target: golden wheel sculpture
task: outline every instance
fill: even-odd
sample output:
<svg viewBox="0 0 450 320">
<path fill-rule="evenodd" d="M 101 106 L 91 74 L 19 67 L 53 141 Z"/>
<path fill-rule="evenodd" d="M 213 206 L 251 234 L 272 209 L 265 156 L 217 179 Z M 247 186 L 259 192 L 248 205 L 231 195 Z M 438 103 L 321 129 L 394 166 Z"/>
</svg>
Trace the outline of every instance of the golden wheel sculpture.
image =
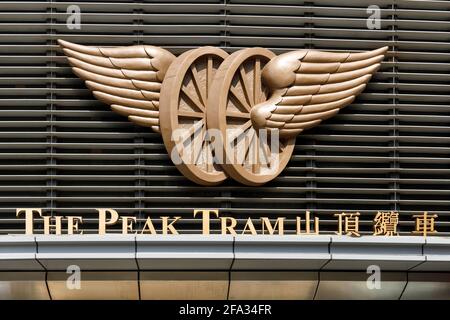
<svg viewBox="0 0 450 320">
<path fill-rule="evenodd" d="M 223 49 L 209 47 L 204 47 L 187 51 L 176 58 L 169 68 L 162 84 L 160 100 L 160 124 L 162 136 L 169 155 L 178 168 L 188 179 L 202 185 L 217 185 L 227 178 L 220 165 L 214 163 L 213 147 L 207 133 L 207 121 L 206 117 L 207 103 L 213 78 L 220 65 L 228 55 Z"/>
<path fill-rule="evenodd" d="M 208 127 L 220 130 L 222 137 L 224 163 L 222 167 L 227 174 L 237 181 L 246 185 L 255 186 L 263 184 L 275 178 L 286 166 L 292 154 L 295 144 L 295 137 L 281 138 L 274 131 L 260 130 L 251 122 L 251 111 L 254 106 L 267 100 L 270 94 L 268 89 L 261 80 L 261 70 L 276 55 L 270 51 L 262 48 L 250 48 L 235 52 L 224 61 L 217 72 L 211 88 L 207 111 Z"/>
</svg>

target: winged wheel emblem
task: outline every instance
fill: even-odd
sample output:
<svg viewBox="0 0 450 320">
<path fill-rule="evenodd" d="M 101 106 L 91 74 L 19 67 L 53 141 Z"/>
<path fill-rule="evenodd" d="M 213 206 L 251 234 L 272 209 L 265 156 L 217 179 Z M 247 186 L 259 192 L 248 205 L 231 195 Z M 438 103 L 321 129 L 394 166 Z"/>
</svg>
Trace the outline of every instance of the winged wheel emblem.
<svg viewBox="0 0 450 320">
<path fill-rule="evenodd" d="M 277 177 L 287 164 L 294 150 L 296 136 L 338 113 L 340 109 L 352 103 L 357 95 L 363 91 L 373 75 L 379 68 L 388 48 L 384 47 L 375 50 L 359 53 L 338 53 L 313 50 L 297 50 L 278 55 L 264 48 L 250 48 L 237 51 L 230 55 L 220 48 L 202 47 L 187 51 L 177 57 L 161 47 L 142 45 L 110 48 L 86 46 L 58 40 L 74 72 L 86 85 L 97 99 L 110 106 L 112 110 L 127 117 L 131 121 L 161 134 L 168 153 L 179 170 L 190 180 L 202 185 L 216 185 L 230 177 L 243 184 L 254 186 L 261 185 Z"/>
</svg>

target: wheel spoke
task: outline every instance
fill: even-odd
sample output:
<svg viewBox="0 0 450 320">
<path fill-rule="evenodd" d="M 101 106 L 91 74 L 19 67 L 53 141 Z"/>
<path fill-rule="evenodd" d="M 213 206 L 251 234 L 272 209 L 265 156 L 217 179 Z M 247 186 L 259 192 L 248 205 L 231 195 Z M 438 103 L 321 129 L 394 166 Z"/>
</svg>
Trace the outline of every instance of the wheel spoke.
<svg viewBox="0 0 450 320">
<path fill-rule="evenodd" d="M 245 70 L 243 65 L 240 65 L 239 68 L 240 74 L 241 84 L 243 88 L 244 94 L 247 101 L 248 105 L 252 105 L 252 95 L 250 89 L 250 84 L 248 83 L 248 79 L 245 73 Z"/>
<path fill-rule="evenodd" d="M 269 146 L 269 142 L 267 140 L 265 141 L 261 139 L 260 140 L 260 146 L 262 149 L 262 153 L 264 156 L 267 166 L 268 167 L 270 167 L 271 159 L 271 151 Z"/>
<path fill-rule="evenodd" d="M 180 110 L 178 112 L 178 116 L 181 117 L 198 118 L 203 118 L 204 116 L 204 114 L 199 112 L 192 111 L 188 111 Z"/>
<path fill-rule="evenodd" d="M 183 86 L 182 89 L 183 94 L 202 112 L 205 112 L 205 108 L 204 107 L 192 94 L 186 87 L 187 86 Z"/>
<path fill-rule="evenodd" d="M 247 131 L 246 131 L 243 137 L 237 140 L 234 148 L 235 164 L 238 164 L 244 166 L 248 157 L 249 146 L 251 142 L 252 138 L 253 130 L 251 129 Z M 240 137 L 242 136 L 241 134 Z"/>
<path fill-rule="evenodd" d="M 197 69 L 195 64 L 193 64 L 190 66 L 190 70 L 191 72 L 193 77 L 192 79 L 196 90 L 197 96 L 202 104 L 203 104 L 203 107 L 206 103 L 206 99 L 204 95 L 204 91 L 200 88 L 200 84 L 201 84 Z"/>
<path fill-rule="evenodd" d="M 231 94 L 232 92 L 232 97 L 234 97 L 237 102 L 248 112 L 250 112 L 251 107 L 250 106 L 247 102 L 248 101 L 243 100 L 235 87 L 231 86 L 230 89 Z"/>
<path fill-rule="evenodd" d="M 208 172 L 212 172 L 213 170 L 213 165 L 212 161 L 213 161 L 212 155 L 211 146 L 209 142 L 205 142 L 205 146 L 204 147 L 205 151 L 206 167 L 206 171 Z"/>
<path fill-rule="evenodd" d="M 206 77 L 207 75 L 206 84 L 206 97 L 208 97 L 208 94 L 211 83 L 213 79 L 212 71 L 213 73 L 213 61 L 211 56 L 208 56 L 207 61 L 207 68 Z"/>
<path fill-rule="evenodd" d="M 254 154 L 253 157 L 254 157 L 252 167 L 252 172 L 255 174 L 259 174 L 260 172 L 260 167 L 261 165 L 259 155 L 259 148 L 260 140 L 258 136 L 259 135 L 255 133 L 253 146 L 254 150 Z"/>
<path fill-rule="evenodd" d="M 195 156 L 194 157 L 194 164 L 199 164 L 199 159 L 202 154 L 202 151 L 205 143 L 206 143 L 205 139 L 206 133 L 206 126 L 202 126 L 202 129 L 200 133 L 196 138 L 195 136 L 193 143 L 194 149 L 193 151 Z M 198 139 L 200 139 L 201 143 L 201 145 L 197 146 L 199 144 Z"/>
<path fill-rule="evenodd" d="M 248 128 L 250 128 L 252 124 L 251 120 L 248 120 L 247 122 L 235 129 L 231 131 L 228 137 L 229 141 L 229 143 L 231 143 L 239 137 L 245 132 L 246 132 Z"/>
<path fill-rule="evenodd" d="M 227 117 L 238 118 L 250 119 L 250 115 L 249 113 L 245 113 L 232 111 L 227 111 L 226 115 Z"/>
<path fill-rule="evenodd" d="M 249 136 L 247 141 L 245 142 L 247 143 L 246 145 L 244 163 L 248 160 L 248 161 L 253 161 L 249 159 L 250 156 L 254 156 L 253 155 L 252 143 L 255 136 L 255 130 L 251 129 L 247 132 L 247 134 L 245 138 L 244 136 L 244 140 L 248 138 L 246 137 Z M 251 166 L 253 164 L 250 162 Z M 247 142 L 248 140 L 248 144 Z"/>
<path fill-rule="evenodd" d="M 203 119 L 201 120 L 196 122 L 187 130 L 186 131 L 185 135 L 183 135 L 180 141 L 177 141 L 177 144 L 182 144 L 189 138 L 198 131 L 198 129 L 202 128 L 204 124 L 204 120 Z"/>
<path fill-rule="evenodd" d="M 261 66 L 260 59 L 257 58 L 255 61 L 254 68 L 254 83 L 253 81 L 254 86 L 253 95 L 253 100 L 255 106 L 259 101 L 261 93 Z"/>
</svg>

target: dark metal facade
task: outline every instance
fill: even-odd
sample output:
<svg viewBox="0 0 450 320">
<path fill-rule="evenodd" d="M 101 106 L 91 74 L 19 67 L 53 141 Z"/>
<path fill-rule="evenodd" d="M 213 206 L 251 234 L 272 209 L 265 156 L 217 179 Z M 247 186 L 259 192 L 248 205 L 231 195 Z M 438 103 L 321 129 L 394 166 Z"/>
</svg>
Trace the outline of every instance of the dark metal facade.
<svg viewBox="0 0 450 320">
<path fill-rule="evenodd" d="M 192 218 L 192 208 L 219 208 L 222 214 L 242 218 L 249 216 L 292 217 L 308 210 L 320 217 L 321 229 L 330 232 L 336 229 L 334 213 L 360 211 L 362 230 L 371 232 L 371 221 L 378 210 L 397 210 L 400 214 L 400 231 L 407 235 L 413 228 L 412 215 L 425 211 L 438 214 L 436 229 L 444 235 L 450 235 L 450 207 L 450 1 L 364 0 L 333 1 L 329 0 L 303 1 L 288 0 L 162 1 L 4 1 L 0 2 L 0 233 L 23 233 L 23 221 L 15 218 L 15 209 L 21 207 L 43 208 L 46 214 L 82 215 L 85 219 L 84 229 L 95 228 L 95 207 L 115 208 L 123 215 L 137 215 L 141 226 L 146 215 L 180 215 L 186 218 L 180 228 L 187 232 L 198 232 L 202 224 Z M 108 46 L 113 45 L 151 44 L 163 46 L 178 54 L 188 49 L 204 45 L 220 46 L 230 52 L 244 47 L 261 46 L 280 52 L 292 49 L 307 48 L 342 51 L 366 50 L 388 45 L 390 49 L 386 60 L 367 88 L 354 103 L 326 122 L 300 136 L 293 157 L 285 171 L 275 180 L 262 187 L 245 187 L 230 180 L 218 187 L 200 187 L 186 180 L 171 163 L 159 135 L 129 122 L 95 99 L 80 80 L 72 73 L 66 60 L 56 43 L 57 38 L 77 43 Z M 66 23 L 70 4 L 81 8 L 81 29 L 69 29 Z M 378 5 L 381 10 L 380 29 L 370 30 L 367 26 L 369 5 Z"/>
</svg>

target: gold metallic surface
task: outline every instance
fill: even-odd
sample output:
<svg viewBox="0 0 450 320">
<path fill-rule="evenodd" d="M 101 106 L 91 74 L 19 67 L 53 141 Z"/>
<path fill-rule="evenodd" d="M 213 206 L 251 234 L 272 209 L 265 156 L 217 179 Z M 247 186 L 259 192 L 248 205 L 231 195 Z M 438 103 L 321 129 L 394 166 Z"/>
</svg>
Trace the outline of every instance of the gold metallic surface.
<svg viewBox="0 0 450 320">
<path fill-rule="evenodd" d="M 246 271 L 244 272 L 232 272 L 230 286 L 230 300 L 248 300 L 252 299 L 259 300 L 312 300 L 318 283 L 318 272 L 260 272 Z"/>
<path fill-rule="evenodd" d="M 49 272 L 47 276 L 47 282 L 50 293 L 53 300 L 81 300 L 85 299 L 90 300 L 139 300 L 138 277 L 137 272 L 107 272 L 101 271 L 97 272 L 83 271 L 80 275 L 80 283 L 79 288 L 71 288 L 67 285 L 69 274 L 65 272 Z"/>
<path fill-rule="evenodd" d="M 187 272 L 140 272 L 140 279 L 141 299 L 146 300 L 165 300 L 169 299 L 182 300 L 223 300 L 227 298 L 228 284 L 228 272 L 203 272 L 189 271 Z"/>
<path fill-rule="evenodd" d="M 225 158 L 225 162 L 222 166 L 224 170 L 230 177 L 243 184 L 254 186 L 261 185 L 277 177 L 290 160 L 295 144 L 295 136 L 280 140 L 275 146 L 270 145 L 273 135 L 269 136 L 266 132 L 261 132 L 252 124 L 251 113 L 255 105 L 262 101 L 266 101 L 269 93 L 266 86 L 261 81 L 261 72 L 266 64 L 276 57 L 275 53 L 263 48 L 249 48 L 235 52 L 223 61 L 212 84 L 210 97 L 208 101 L 207 116 L 209 128 L 219 130 L 223 139 L 222 152 Z M 243 161 L 236 161 L 232 159 L 243 159 Z M 242 115 L 236 118 L 236 114 Z"/>
<path fill-rule="evenodd" d="M 161 85 L 167 70 L 175 58 L 169 51 L 158 47 L 140 45 L 136 46 L 111 48 L 89 47 L 75 44 L 62 40 L 58 41 L 72 66 L 75 74 L 86 82 L 86 86 L 91 90 L 96 98 L 105 103 L 110 105 L 113 110 L 123 115 L 128 116 L 129 120 L 143 126 L 151 127 L 154 131 L 159 132 L 159 93 Z"/>
<path fill-rule="evenodd" d="M 324 120 L 333 116 L 342 108 L 352 103 L 357 95 L 363 91 L 374 73 L 378 70 L 388 48 L 384 47 L 375 50 L 359 53 L 337 53 L 308 50 L 291 51 L 277 56 L 269 50 L 261 48 L 252 48 L 240 50 L 229 56 L 222 48 L 204 47 L 187 51 L 177 58 L 168 51 L 158 47 L 144 45 L 110 48 L 84 46 L 62 40 L 58 40 L 75 74 L 83 80 L 96 98 L 109 105 L 113 110 L 139 125 L 152 128 L 156 132 L 161 132 L 168 153 L 181 173 L 190 180 L 200 185 L 215 185 L 221 183 L 229 176 L 241 183 L 253 186 L 261 185 L 277 177 L 286 166 L 293 152 L 296 136 L 305 130 L 316 126 Z M 210 139 L 211 129 L 220 132 L 223 148 L 220 152 L 225 157 L 217 163 L 217 145 L 213 145 Z M 277 132 L 278 146 L 273 150 L 260 134 L 261 129 L 273 135 Z M 180 132 L 179 128 L 187 131 L 181 141 L 174 139 L 174 132 Z M 234 160 L 243 157 L 249 163 L 241 163 Z M 243 131 L 235 136 L 228 129 Z M 174 161 L 174 153 L 180 155 L 181 161 Z M 239 140 L 250 141 L 244 147 Z M 276 159 L 269 158 L 271 154 L 278 154 Z"/>
<path fill-rule="evenodd" d="M 448 273 L 424 273 L 412 272 L 408 274 L 408 283 L 401 298 L 403 300 L 450 300 L 450 278 Z"/>
<path fill-rule="evenodd" d="M 205 185 L 216 185 L 224 181 L 227 177 L 220 165 L 213 163 L 213 147 L 211 141 L 207 137 L 208 124 L 206 119 L 207 101 L 214 76 L 222 62 L 228 55 L 223 49 L 212 47 L 202 47 L 185 52 L 176 59 L 169 68 L 161 90 L 160 112 L 161 132 L 164 143 L 169 155 L 178 154 L 183 162 L 175 164 L 179 170 L 184 176 L 198 184 Z M 181 134 L 174 135 L 178 129 Z M 173 138 L 178 135 L 180 140 Z"/>
<path fill-rule="evenodd" d="M 285 53 L 274 58 L 262 69 L 262 80 L 271 90 L 272 94 L 267 100 L 253 107 L 251 111 L 251 119 L 256 128 L 278 128 L 282 137 L 294 137 L 306 129 L 314 127 L 324 120 L 333 116 L 342 108 L 350 104 L 358 94 L 362 92 L 373 74 L 378 70 L 388 48 L 385 47 L 364 53 L 336 53 L 307 50 L 302 50 Z"/>
<path fill-rule="evenodd" d="M 320 276 L 320 280 L 315 298 L 317 300 L 328 300 L 332 299 L 339 300 L 392 300 L 399 299 L 401 296 L 407 281 L 406 273 L 400 273 L 384 271 L 383 270 L 381 278 L 382 280 L 380 288 L 372 288 L 368 286 L 368 279 L 369 275 L 365 272 L 321 272 Z"/>
<path fill-rule="evenodd" d="M 45 272 L 0 272 L 0 300 L 46 300 L 50 299 L 45 282 Z"/>
</svg>

